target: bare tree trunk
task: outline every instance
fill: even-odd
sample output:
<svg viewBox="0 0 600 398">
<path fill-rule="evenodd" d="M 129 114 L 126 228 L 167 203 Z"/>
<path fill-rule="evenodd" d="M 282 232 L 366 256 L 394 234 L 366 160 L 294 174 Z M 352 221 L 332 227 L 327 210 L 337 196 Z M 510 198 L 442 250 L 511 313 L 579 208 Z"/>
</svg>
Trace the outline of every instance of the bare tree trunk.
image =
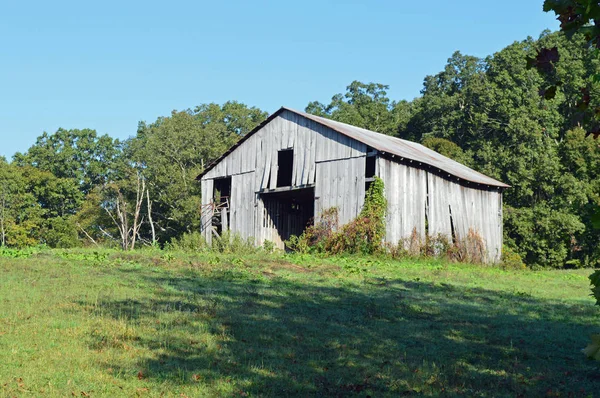
<svg viewBox="0 0 600 398">
<path fill-rule="evenodd" d="M 108 187 L 116 194 L 114 198 L 114 210 L 104 209 L 117 227 L 121 238 L 121 246 L 123 250 L 134 250 L 139 233 L 141 227 L 145 219 L 141 215 L 141 210 L 144 203 L 144 196 L 146 192 L 145 180 L 138 171 L 137 176 L 136 196 L 133 214 L 128 212 L 129 205 L 119 187 L 115 184 Z M 151 210 L 151 205 L 148 199 L 149 213 Z M 151 221 L 153 236 L 154 238 L 154 227 Z"/>
<path fill-rule="evenodd" d="M 117 197 L 116 206 L 117 216 L 119 220 L 118 226 L 122 240 L 122 246 L 123 250 L 127 250 L 129 246 L 129 233 L 127 211 L 127 205 L 119 188 L 117 188 Z"/>
<path fill-rule="evenodd" d="M 149 189 L 146 189 L 147 208 L 149 221 L 151 227 L 152 239 L 152 245 L 154 246 L 156 243 L 156 238 L 155 229 L 152 218 L 151 199 L 150 201 Z"/>
<path fill-rule="evenodd" d="M 136 200 L 133 224 L 131 231 L 131 240 L 130 249 L 133 250 L 135 246 L 137 236 L 143 220 L 140 220 L 140 215 L 141 209 L 143 202 L 145 190 L 145 181 L 138 172 L 137 179 Z"/>
<path fill-rule="evenodd" d="M 116 191 L 115 205 L 115 215 L 107 208 L 103 208 L 109 216 L 117 227 L 121 238 L 121 246 L 123 250 L 127 250 L 129 246 L 129 236 L 127 217 L 127 209 L 126 211 L 127 204 L 124 200 L 123 196 L 120 190 L 117 186 L 111 187 Z"/>
</svg>

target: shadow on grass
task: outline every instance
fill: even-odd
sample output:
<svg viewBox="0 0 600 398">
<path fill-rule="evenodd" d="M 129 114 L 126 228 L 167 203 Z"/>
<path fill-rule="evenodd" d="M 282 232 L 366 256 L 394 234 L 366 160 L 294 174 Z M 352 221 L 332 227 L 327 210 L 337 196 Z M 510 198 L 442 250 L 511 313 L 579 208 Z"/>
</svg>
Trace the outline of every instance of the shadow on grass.
<svg viewBox="0 0 600 398">
<path fill-rule="evenodd" d="M 580 351 L 595 328 L 597 316 L 594 306 L 538 300 L 518 292 L 509 293 L 411 281 L 366 279 L 360 284 L 331 287 L 312 282 L 298 283 L 280 278 L 257 280 L 188 276 L 168 278 L 139 270 L 122 277 L 141 280 L 149 286 L 148 295 L 131 300 L 101 299 L 95 307 L 96 315 L 127 321 L 142 330 L 133 342 L 151 350 L 152 356 L 140 358 L 137 369 L 119 369 L 117 363 L 109 366 L 120 373 L 134 375 L 139 369 L 158 382 L 191 383 L 231 383 L 243 394 L 282 396 L 289 395 L 345 396 L 350 395 L 378 396 L 425 395 L 535 396 L 549 394 L 584 396 L 600 389 L 600 378 L 595 364 L 584 359 Z"/>
</svg>

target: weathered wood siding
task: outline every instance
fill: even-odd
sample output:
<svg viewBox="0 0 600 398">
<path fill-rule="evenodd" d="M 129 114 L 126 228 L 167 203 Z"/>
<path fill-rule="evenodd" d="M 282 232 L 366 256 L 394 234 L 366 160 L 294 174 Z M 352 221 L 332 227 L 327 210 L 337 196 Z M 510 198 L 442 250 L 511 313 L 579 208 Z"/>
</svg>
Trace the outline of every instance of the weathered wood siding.
<svg viewBox="0 0 600 398">
<path fill-rule="evenodd" d="M 337 206 L 340 210 L 340 221 L 349 220 L 356 216 L 362 207 L 364 199 L 364 180 L 366 145 L 343 135 L 329 128 L 286 110 L 247 139 L 224 158 L 202 178 L 202 205 L 208 205 L 212 200 L 213 185 L 207 182 L 218 178 L 232 176 L 231 210 L 230 230 L 246 238 L 254 237 L 259 246 L 267 239 L 276 243 L 278 247 L 283 247 L 282 239 L 277 234 L 276 222 L 269 219 L 262 199 L 256 194 L 263 190 L 276 188 L 278 168 L 277 162 L 278 150 L 293 149 L 293 165 L 292 186 L 298 187 L 315 185 L 316 195 L 320 198 L 315 204 L 315 215 L 319 214 L 325 203 L 327 207 Z M 204 237 L 210 241 L 210 218 L 206 217 L 202 224 Z M 322 182 L 316 183 L 317 169 Z M 328 194 L 321 193 L 320 188 L 327 188 Z M 332 180 L 337 181 L 332 188 Z"/>
<path fill-rule="evenodd" d="M 212 179 L 203 179 L 201 182 L 201 225 L 200 227 L 202 235 L 209 244 L 212 242 L 212 225 L 213 209 L 211 206 L 213 195 L 213 188 L 214 184 Z"/>
<path fill-rule="evenodd" d="M 451 242 L 453 227 L 456 240 L 466 240 L 470 231 L 479 234 L 485 243 L 487 260 L 494 263 L 500 260 L 502 244 L 502 199 L 501 192 L 494 190 L 483 190 L 464 186 L 421 169 L 415 168 L 383 158 L 378 158 L 378 174 L 384 181 L 386 198 L 388 202 L 388 211 L 386 221 L 386 241 L 395 244 L 399 242 L 406 244 L 413 238 L 413 229 L 417 234 L 417 238 L 424 242 L 426 234 L 433 237 L 444 236 Z M 427 232 L 425 226 L 427 216 Z"/>
<path fill-rule="evenodd" d="M 333 207 L 338 208 L 338 221 L 340 226 L 349 222 L 359 214 L 364 204 L 365 190 L 365 161 L 366 157 L 364 156 L 321 162 L 317 163 L 317 168 L 315 192 L 315 217 L 318 217 L 323 211 Z"/>
<path fill-rule="evenodd" d="M 379 157 L 377 163 L 377 171 L 380 178 L 384 181 L 386 198 L 388 203 L 388 209 L 386 219 L 386 241 L 396 245 L 402 240 L 414 238 L 424 241 L 425 237 L 425 215 L 427 199 L 427 173 L 423 170 L 411 167 L 383 158 Z M 416 232 L 416 236 L 412 237 L 414 231 Z"/>
<path fill-rule="evenodd" d="M 252 188 L 255 178 L 254 171 L 232 176 L 230 204 L 230 222 L 229 229 L 238 234 L 245 239 L 254 237 L 254 220 L 256 199 L 256 195 Z"/>
</svg>

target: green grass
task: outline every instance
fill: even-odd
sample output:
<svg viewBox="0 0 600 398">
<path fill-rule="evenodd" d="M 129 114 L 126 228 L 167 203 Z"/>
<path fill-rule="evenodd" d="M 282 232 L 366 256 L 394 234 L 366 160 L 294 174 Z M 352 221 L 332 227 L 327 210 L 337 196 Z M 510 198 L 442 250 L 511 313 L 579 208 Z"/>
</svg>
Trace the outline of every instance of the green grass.
<svg viewBox="0 0 600 398">
<path fill-rule="evenodd" d="M 580 351 L 598 328 L 599 311 L 589 296 L 588 270 L 558 271 L 505 271 L 497 268 L 429 261 L 396 262 L 374 258 L 316 258 L 312 256 L 183 254 L 165 252 L 55 251 L 41 250 L 20 255 L 5 251 L 0 259 L 0 395 L 7 396 L 339 396 L 399 396 L 403 395 L 456 396 L 589 396 L 600 392 L 599 365 L 584 358 Z"/>
</svg>

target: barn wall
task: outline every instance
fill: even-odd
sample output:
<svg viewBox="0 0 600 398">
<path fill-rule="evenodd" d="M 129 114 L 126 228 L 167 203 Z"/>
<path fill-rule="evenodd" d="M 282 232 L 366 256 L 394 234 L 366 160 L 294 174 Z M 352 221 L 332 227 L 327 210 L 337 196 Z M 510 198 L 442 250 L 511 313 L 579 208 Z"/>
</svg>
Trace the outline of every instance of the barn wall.
<svg viewBox="0 0 600 398">
<path fill-rule="evenodd" d="M 266 239 L 278 243 L 277 232 L 273 223 L 264 222 L 265 212 L 263 201 L 255 194 L 262 190 L 276 188 L 277 176 L 277 155 L 279 150 L 293 148 L 293 165 L 292 186 L 297 187 L 315 185 L 316 192 L 322 183 L 316 183 L 317 168 L 321 169 L 322 180 L 328 187 L 327 174 L 331 169 L 338 181 L 336 187 L 327 194 L 320 193 L 321 201 L 342 208 L 344 221 L 357 215 L 364 199 L 364 161 L 367 149 L 366 145 L 292 112 L 284 111 L 243 142 L 202 177 L 202 203 L 206 205 L 212 201 L 213 186 L 208 183 L 216 178 L 232 176 L 232 189 L 230 230 L 246 238 L 253 237 L 260 246 Z M 344 169 L 320 165 L 323 163 L 352 158 L 362 159 L 345 162 L 356 171 L 358 177 L 351 181 Z M 209 240 L 209 233 L 210 221 L 203 224 L 203 234 Z M 358 194 L 358 199 L 349 205 L 346 203 L 348 195 Z M 352 184 L 346 191 L 337 187 L 346 183 Z M 279 243 L 278 247 L 283 247 L 283 243 Z"/>
<path fill-rule="evenodd" d="M 425 216 L 427 197 L 427 173 L 423 170 L 411 167 L 380 157 L 377 161 L 378 176 L 384 181 L 386 198 L 388 203 L 388 209 L 386 217 L 386 241 L 396 245 L 401 240 L 409 240 L 415 230 L 417 239 L 424 241 L 425 237 Z"/>
<path fill-rule="evenodd" d="M 315 217 L 318 217 L 323 211 L 333 207 L 338 208 L 338 221 L 340 225 L 346 224 L 359 214 L 364 204 L 365 188 L 365 166 L 366 156 L 348 158 L 317 163 L 317 167 L 315 193 Z"/>
<path fill-rule="evenodd" d="M 232 176 L 230 207 L 230 230 L 239 234 L 242 238 L 246 239 L 254 237 L 254 222 L 256 199 L 256 195 L 252 187 L 255 180 L 254 171 Z"/>
<path fill-rule="evenodd" d="M 386 221 L 386 241 L 396 244 L 401 240 L 409 241 L 415 228 L 418 238 L 424 241 L 426 234 L 433 237 L 440 235 L 445 236 L 451 243 L 453 231 L 456 239 L 461 240 L 466 239 L 470 230 L 477 233 L 484 239 L 488 261 L 495 262 L 500 260 L 502 244 L 502 194 L 498 191 L 483 190 L 467 187 L 421 169 L 414 168 L 383 158 L 378 158 L 378 174 L 384 181 L 386 198 L 388 202 L 388 211 Z M 427 232 L 425 226 L 425 217 L 427 217 Z"/>
</svg>

